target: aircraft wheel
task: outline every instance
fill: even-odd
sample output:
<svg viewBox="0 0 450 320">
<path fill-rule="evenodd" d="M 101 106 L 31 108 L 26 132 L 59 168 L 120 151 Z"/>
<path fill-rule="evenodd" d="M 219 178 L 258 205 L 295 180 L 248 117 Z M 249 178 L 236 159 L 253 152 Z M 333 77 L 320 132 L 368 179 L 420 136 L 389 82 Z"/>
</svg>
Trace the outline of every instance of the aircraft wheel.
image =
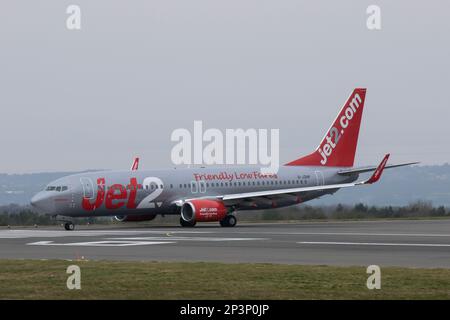
<svg viewBox="0 0 450 320">
<path fill-rule="evenodd" d="M 237 224 L 237 220 L 235 216 L 234 215 L 230 215 L 229 217 L 228 215 L 228 225 L 229 227 L 233 227 Z"/>
<path fill-rule="evenodd" d="M 196 225 L 196 221 L 190 222 L 185 221 L 184 219 L 180 217 L 180 225 L 183 227 L 194 227 Z"/>
<path fill-rule="evenodd" d="M 64 226 L 65 230 L 69 231 L 73 231 L 75 226 L 74 225 L 72 222 L 66 222 Z"/>
<path fill-rule="evenodd" d="M 233 215 L 229 215 L 224 218 L 224 219 L 220 221 L 220 225 L 223 227 L 233 227 L 237 224 L 237 220 L 235 216 Z"/>
</svg>

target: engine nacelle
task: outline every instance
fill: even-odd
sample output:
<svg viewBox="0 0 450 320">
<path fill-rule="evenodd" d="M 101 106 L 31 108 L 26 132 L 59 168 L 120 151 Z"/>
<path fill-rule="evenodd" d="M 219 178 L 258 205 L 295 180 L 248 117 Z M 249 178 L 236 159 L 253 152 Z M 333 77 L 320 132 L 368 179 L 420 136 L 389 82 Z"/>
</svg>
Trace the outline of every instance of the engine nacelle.
<svg viewBox="0 0 450 320">
<path fill-rule="evenodd" d="M 149 221 L 155 219 L 156 215 L 157 214 L 148 214 L 144 215 L 133 215 L 119 216 L 115 216 L 115 220 L 119 221 L 120 222 L 130 222 Z"/>
<path fill-rule="evenodd" d="M 222 220 L 227 214 L 227 209 L 223 202 L 216 200 L 199 199 L 197 200 L 191 200 L 184 203 L 181 208 L 181 216 L 184 221 L 189 222 L 197 222 L 218 221 Z"/>
</svg>

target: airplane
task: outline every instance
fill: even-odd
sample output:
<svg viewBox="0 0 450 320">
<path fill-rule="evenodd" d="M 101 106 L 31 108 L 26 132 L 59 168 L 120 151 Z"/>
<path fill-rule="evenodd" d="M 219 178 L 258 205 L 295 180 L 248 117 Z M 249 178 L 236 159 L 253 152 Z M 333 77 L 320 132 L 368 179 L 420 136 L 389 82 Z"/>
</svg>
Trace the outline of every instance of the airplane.
<svg viewBox="0 0 450 320">
<path fill-rule="evenodd" d="M 236 214 L 240 212 L 297 205 L 322 196 L 334 193 L 340 189 L 373 184 L 379 180 L 384 169 L 416 164 L 415 162 L 387 165 L 389 154 L 385 155 L 379 166 L 354 167 L 354 162 L 366 94 L 366 88 L 355 88 L 317 148 L 311 153 L 285 164 L 275 173 L 263 174 L 260 167 L 254 166 L 185 168 L 176 168 L 165 170 L 138 170 L 138 157 L 129 171 L 103 171 L 75 174 L 61 178 L 50 183 L 31 199 L 31 204 L 39 211 L 54 217 L 88 217 L 111 216 L 121 222 L 153 220 L 157 215 L 179 215 L 181 227 L 193 227 L 198 222 L 218 222 L 223 227 L 234 227 L 237 222 Z M 360 173 L 373 172 L 372 176 L 367 180 L 357 181 Z M 68 219 L 64 223 L 65 230 L 74 230 L 74 223 Z"/>
</svg>

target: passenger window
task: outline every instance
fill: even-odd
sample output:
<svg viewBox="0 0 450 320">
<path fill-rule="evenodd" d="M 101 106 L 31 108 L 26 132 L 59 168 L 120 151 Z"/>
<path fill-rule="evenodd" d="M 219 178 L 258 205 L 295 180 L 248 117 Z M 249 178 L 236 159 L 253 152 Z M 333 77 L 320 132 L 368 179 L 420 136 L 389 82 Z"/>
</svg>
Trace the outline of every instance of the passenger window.
<svg viewBox="0 0 450 320">
<path fill-rule="evenodd" d="M 59 187 L 56 187 L 56 191 L 59 192 L 61 191 L 61 186 L 57 186 Z"/>
<path fill-rule="evenodd" d="M 201 180 L 200 182 L 199 180 L 199 192 L 201 193 L 205 193 L 206 191 L 206 186 L 205 182 Z"/>
<path fill-rule="evenodd" d="M 62 189 L 62 191 L 64 191 L 68 190 L 68 187 L 67 186 L 63 186 Z"/>
<path fill-rule="evenodd" d="M 191 181 L 190 185 L 191 189 L 191 193 L 198 193 L 198 186 L 196 182 L 197 181 Z"/>
</svg>

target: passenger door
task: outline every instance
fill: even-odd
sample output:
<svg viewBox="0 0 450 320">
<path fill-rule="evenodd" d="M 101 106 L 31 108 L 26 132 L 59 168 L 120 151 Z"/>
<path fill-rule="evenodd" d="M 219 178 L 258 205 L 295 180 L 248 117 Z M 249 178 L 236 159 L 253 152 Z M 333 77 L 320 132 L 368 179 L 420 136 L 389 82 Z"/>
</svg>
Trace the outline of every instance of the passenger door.
<svg viewBox="0 0 450 320">
<path fill-rule="evenodd" d="M 317 186 L 323 186 L 324 184 L 324 176 L 322 172 L 320 171 L 315 171 L 316 180 Z"/>
</svg>

